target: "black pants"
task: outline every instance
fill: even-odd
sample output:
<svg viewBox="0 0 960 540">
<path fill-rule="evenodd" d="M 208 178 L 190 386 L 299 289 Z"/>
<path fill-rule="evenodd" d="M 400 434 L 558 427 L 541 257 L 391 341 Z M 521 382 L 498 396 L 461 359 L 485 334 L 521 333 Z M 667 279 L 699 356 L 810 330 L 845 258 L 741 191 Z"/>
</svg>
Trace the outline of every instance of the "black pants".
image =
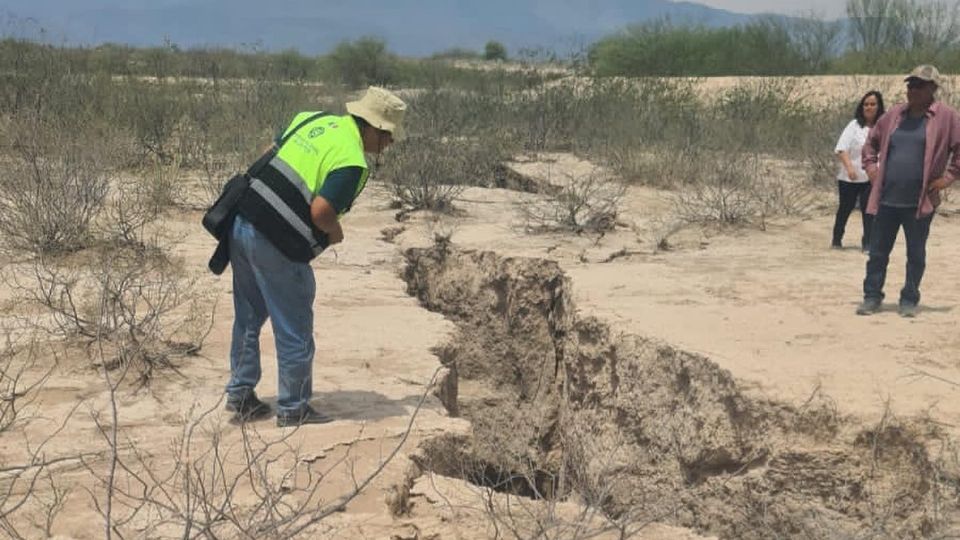
<svg viewBox="0 0 960 540">
<path fill-rule="evenodd" d="M 861 240 L 861 249 L 869 248 L 873 217 L 865 212 L 870 192 L 870 182 L 857 183 L 838 180 L 839 205 L 836 214 L 832 241 L 834 245 L 840 245 L 845 231 L 845 226 L 852 211 L 859 201 L 859 205 L 863 226 L 863 234 Z"/>
<path fill-rule="evenodd" d="M 866 265 L 866 275 L 863 286 L 865 298 L 883 299 L 884 295 L 882 291 L 884 286 L 889 258 L 899 230 L 902 225 L 906 242 L 907 252 L 906 275 L 905 282 L 900 294 L 900 304 L 917 304 L 920 299 L 919 287 L 925 268 L 925 250 L 933 215 L 919 219 L 915 218 L 917 208 L 898 208 L 881 205 L 874 219 L 869 259 Z"/>
</svg>

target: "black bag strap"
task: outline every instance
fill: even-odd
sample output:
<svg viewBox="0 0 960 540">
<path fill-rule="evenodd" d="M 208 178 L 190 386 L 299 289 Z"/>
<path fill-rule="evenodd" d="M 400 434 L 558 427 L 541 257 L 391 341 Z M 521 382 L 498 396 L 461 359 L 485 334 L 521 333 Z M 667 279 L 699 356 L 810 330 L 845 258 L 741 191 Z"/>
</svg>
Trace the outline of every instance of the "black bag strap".
<svg viewBox="0 0 960 540">
<path fill-rule="evenodd" d="M 272 146 L 270 150 L 265 153 L 250 166 L 247 171 L 247 175 L 251 177 L 256 176 L 263 167 L 273 159 L 282 147 L 299 129 L 313 121 L 326 116 L 332 116 L 332 113 L 325 112 L 321 111 L 313 114 L 299 123 L 281 138 L 279 142 Z"/>
</svg>

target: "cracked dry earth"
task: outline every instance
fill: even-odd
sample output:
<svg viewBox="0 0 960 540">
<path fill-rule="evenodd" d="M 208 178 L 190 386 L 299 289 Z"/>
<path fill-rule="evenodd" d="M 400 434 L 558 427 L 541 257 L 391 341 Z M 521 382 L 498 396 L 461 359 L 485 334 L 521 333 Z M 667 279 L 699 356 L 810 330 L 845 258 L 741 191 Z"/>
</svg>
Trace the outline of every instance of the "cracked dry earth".
<svg viewBox="0 0 960 540">
<path fill-rule="evenodd" d="M 321 477 L 312 499 L 328 506 L 383 464 L 399 441 L 403 447 L 358 498 L 296 535 L 303 538 L 477 539 L 490 538 L 936 538 L 959 534 L 956 438 L 960 431 L 959 340 L 955 331 L 960 289 L 948 272 L 960 249 L 952 240 L 960 224 L 949 210 L 932 227 L 923 309 L 916 320 L 901 319 L 888 310 L 870 318 L 854 317 L 864 260 L 860 252 L 826 250 L 832 209 L 829 200 L 813 219 L 772 223 L 766 232 L 745 230 L 714 234 L 687 228 L 670 237 L 670 251 L 657 248 L 671 205 L 662 191 L 629 187 L 617 228 L 602 237 L 524 233 L 519 208 L 539 196 L 507 189 L 467 189 L 458 203 L 459 216 L 410 213 L 398 222 L 385 188 L 372 184 L 345 224 L 346 243 L 317 259 L 315 405 L 337 421 L 290 432 L 261 421 L 243 432 L 219 409 L 232 319 L 229 279 L 202 274 L 213 242 L 200 231 L 198 213 L 188 211 L 166 225 L 186 234 L 181 253 L 217 299 L 213 331 L 201 354 L 179 364 L 180 375 L 163 375 L 148 391 L 120 393 L 118 425 L 130 447 L 152 457 L 151 467 L 165 471 L 190 419 L 207 409 L 193 442 L 200 449 L 219 442 L 233 471 L 242 466 L 244 440 L 284 440 L 273 485 L 294 487 Z M 44 414 L 20 431 L 29 439 L 40 437 L 79 402 L 80 407 L 48 449 L 62 456 L 104 450 L 91 415 L 109 405 L 96 372 L 62 362 L 33 405 Z M 87 469 L 107 466 L 96 454 L 85 467 L 68 460 L 56 465 L 56 477 L 72 489 L 52 529 L 64 538 L 103 538 L 103 522 L 85 489 L 99 493 Z M 550 169 L 587 170 L 593 166 L 567 155 L 549 155 L 513 164 L 523 179 L 546 178 Z M 118 528 L 126 539 L 178 536 L 145 512 Z M 275 396 L 275 359 L 269 325 L 263 336 L 263 398 Z M 258 492 L 240 489 L 235 496 L 238 515 L 259 503 Z M 13 460 L 24 439 L 0 438 L 5 461 Z M 902 280 L 903 251 L 892 256 L 889 284 Z"/>
</svg>

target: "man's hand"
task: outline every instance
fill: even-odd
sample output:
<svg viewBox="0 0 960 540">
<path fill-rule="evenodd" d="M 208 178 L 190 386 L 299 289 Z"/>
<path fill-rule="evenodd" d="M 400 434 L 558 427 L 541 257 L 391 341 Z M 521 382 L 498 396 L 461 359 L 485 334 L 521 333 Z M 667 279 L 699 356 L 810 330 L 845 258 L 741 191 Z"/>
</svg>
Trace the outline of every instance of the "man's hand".
<svg viewBox="0 0 960 540">
<path fill-rule="evenodd" d="M 847 169 L 847 173 L 848 179 L 852 181 L 856 181 L 858 178 L 858 174 L 856 170 L 852 167 L 848 167 Z"/>
<path fill-rule="evenodd" d="M 928 186 L 928 192 L 938 192 L 948 187 L 948 183 L 945 177 L 941 177 L 931 181 Z"/>
<path fill-rule="evenodd" d="M 335 230 L 329 231 L 326 232 L 328 241 L 328 246 L 337 244 L 342 242 L 344 238 L 343 231 L 341 227 L 336 227 Z"/>
</svg>

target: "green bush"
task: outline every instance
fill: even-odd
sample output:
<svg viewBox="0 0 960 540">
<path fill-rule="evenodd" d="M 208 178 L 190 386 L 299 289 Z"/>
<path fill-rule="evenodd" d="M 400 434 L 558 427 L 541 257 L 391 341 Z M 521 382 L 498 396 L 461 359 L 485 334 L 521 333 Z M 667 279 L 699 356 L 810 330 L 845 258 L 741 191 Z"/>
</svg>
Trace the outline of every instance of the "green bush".
<svg viewBox="0 0 960 540">
<path fill-rule="evenodd" d="M 504 61 L 508 60 L 506 47 L 500 42 L 491 40 L 485 44 L 483 58 L 488 61 L 493 61 L 495 60 Z"/>
<path fill-rule="evenodd" d="M 396 60 L 394 56 L 388 52 L 384 40 L 372 37 L 365 37 L 352 41 L 345 41 L 336 46 L 326 60 L 333 66 L 334 72 L 344 84 L 351 88 L 360 88 L 370 85 L 387 85 L 394 82 L 394 73 Z"/>
<path fill-rule="evenodd" d="M 663 21 L 632 26 L 624 33 L 602 39 L 592 46 L 588 54 L 588 61 L 597 75 L 658 76 L 773 75 L 810 73 L 811 67 L 794 47 L 786 26 L 763 20 L 740 26 L 725 28 L 714 28 L 672 25 Z"/>
</svg>

